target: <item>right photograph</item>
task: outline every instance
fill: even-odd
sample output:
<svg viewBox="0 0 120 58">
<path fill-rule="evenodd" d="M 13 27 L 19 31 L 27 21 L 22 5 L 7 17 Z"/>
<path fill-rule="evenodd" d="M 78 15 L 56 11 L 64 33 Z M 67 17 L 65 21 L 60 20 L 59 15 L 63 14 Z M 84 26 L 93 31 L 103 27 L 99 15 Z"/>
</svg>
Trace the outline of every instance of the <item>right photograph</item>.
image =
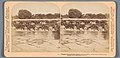
<svg viewBox="0 0 120 58">
<path fill-rule="evenodd" d="M 68 3 L 64 5 L 61 9 L 61 21 L 60 34 L 60 38 L 61 48 L 62 46 L 61 51 L 64 52 L 109 52 L 109 21 L 110 17 L 108 5 L 107 7 L 105 4 L 99 3 Z"/>
</svg>

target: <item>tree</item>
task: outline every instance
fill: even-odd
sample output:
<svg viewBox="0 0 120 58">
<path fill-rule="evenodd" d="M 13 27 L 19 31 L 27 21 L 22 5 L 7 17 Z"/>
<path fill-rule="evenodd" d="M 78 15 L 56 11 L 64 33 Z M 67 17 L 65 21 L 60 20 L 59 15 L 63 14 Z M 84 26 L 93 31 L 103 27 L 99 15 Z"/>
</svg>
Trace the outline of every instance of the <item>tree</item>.
<svg viewBox="0 0 120 58">
<path fill-rule="evenodd" d="M 54 18 L 60 18 L 60 13 L 56 13 L 52 16 L 54 16 Z"/>
<path fill-rule="evenodd" d="M 107 17 L 103 14 L 99 13 L 98 15 L 97 13 L 97 17 L 100 19 L 105 19 Z"/>
<path fill-rule="evenodd" d="M 75 9 L 70 9 L 68 13 L 70 19 L 71 18 L 81 18 L 82 16 L 82 14 L 79 10 Z"/>
<path fill-rule="evenodd" d="M 89 13 L 85 15 L 85 18 L 92 19 L 96 17 L 96 15 L 94 14 Z"/>
<path fill-rule="evenodd" d="M 20 10 L 19 10 L 18 14 L 18 18 L 21 19 L 31 19 L 32 17 L 32 13 L 30 11 L 26 10 L 22 10 L 24 9 Z"/>
<path fill-rule="evenodd" d="M 55 17 L 53 15 L 49 13 L 49 14 L 46 15 L 48 19 L 51 19 Z"/>
<path fill-rule="evenodd" d="M 43 19 L 43 18 L 42 14 L 35 14 L 34 19 Z"/>
<path fill-rule="evenodd" d="M 66 15 L 61 15 L 62 18 L 69 18 L 69 15 L 65 14 Z"/>
</svg>

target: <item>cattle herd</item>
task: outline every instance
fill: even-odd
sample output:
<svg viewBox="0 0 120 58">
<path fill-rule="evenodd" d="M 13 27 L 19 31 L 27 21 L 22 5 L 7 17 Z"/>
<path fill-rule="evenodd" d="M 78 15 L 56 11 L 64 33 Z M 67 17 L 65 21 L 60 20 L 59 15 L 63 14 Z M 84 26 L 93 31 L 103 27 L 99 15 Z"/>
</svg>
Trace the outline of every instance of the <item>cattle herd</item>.
<svg viewBox="0 0 120 58">
<path fill-rule="evenodd" d="M 12 26 L 15 27 L 16 31 L 17 29 L 24 30 L 30 30 L 28 31 L 32 30 L 34 31 L 37 30 L 41 30 L 48 31 L 51 26 L 54 30 L 58 30 L 60 26 L 57 24 L 59 22 L 55 20 L 51 21 L 45 20 L 43 21 L 13 21 L 13 22 Z"/>
<path fill-rule="evenodd" d="M 65 29 L 75 29 L 83 31 L 87 30 L 92 31 L 107 31 L 108 27 L 107 25 L 107 21 L 105 20 L 101 21 L 95 20 L 62 20 L 62 21 L 61 25 L 64 26 Z"/>
<path fill-rule="evenodd" d="M 99 30 L 104 31 L 108 31 L 108 22 L 105 20 L 100 20 L 102 21 L 96 20 L 60 20 L 62 21 L 58 20 L 50 20 L 52 21 L 48 20 L 41 20 L 37 21 L 35 20 L 33 21 L 30 20 L 26 21 L 14 21 L 13 20 L 12 25 L 16 30 L 20 29 L 18 30 L 30 30 L 28 31 L 33 30 L 33 31 L 38 30 L 49 31 L 51 27 L 52 29 L 52 31 L 56 31 L 60 30 L 61 27 L 64 27 L 62 28 L 66 30 L 67 29 L 72 29 L 70 30 L 74 29 L 84 31 L 84 30 L 95 31 L 101 31 Z"/>
</svg>

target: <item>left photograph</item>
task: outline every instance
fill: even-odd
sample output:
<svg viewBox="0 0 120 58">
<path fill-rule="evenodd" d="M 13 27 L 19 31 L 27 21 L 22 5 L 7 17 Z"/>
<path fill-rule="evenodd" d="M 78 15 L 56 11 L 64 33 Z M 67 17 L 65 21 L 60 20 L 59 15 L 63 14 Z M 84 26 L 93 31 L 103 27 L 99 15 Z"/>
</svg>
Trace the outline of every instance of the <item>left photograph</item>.
<svg viewBox="0 0 120 58">
<path fill-rule="evenodd" d="M 12 34 L 11 32 L 12 36 L 11 51 L 14 52 L 56 52 L 60 51 L 60 45 L 59 41 L 60 37 L 60 11 L 59 7 L 58 7 L 55 5 L 51 3 L 31 3 L 33 4 L 29 3 L 19 3 L 15 5 L 14 5 L 12 9 L 12 24 L 11 22 L 12 28 L 11 26 Z"/>
</svg>

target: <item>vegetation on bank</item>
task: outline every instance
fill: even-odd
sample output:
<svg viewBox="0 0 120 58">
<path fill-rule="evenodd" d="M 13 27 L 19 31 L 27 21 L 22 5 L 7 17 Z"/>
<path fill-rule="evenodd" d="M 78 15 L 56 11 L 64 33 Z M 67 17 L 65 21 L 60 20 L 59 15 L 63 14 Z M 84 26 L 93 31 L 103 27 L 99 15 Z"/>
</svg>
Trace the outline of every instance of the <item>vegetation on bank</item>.
<svg viewBox="0 0 120 58">
<path fill-rule="evenodd" d="M 75 9 L 70 9 L 67 14 L 63 15 L 59 14 L 61 13 L 57 13 L 51 14 L 52 13 L 44 14 L 32 14 L 30 11 L 22 9 L 20 10 L 19 10 L 18 14 L 12 17 L 15 19 L 50 19 L 63 18 L 81 18 L 85 19 L 83 18 L 88 19 L 105 19 L 109 18 L 109 14 L 101 14 L 103 13 L 93 14 L 92 13 L 82 14 L 83 13 L 79 10 Z"/>
</svg>

